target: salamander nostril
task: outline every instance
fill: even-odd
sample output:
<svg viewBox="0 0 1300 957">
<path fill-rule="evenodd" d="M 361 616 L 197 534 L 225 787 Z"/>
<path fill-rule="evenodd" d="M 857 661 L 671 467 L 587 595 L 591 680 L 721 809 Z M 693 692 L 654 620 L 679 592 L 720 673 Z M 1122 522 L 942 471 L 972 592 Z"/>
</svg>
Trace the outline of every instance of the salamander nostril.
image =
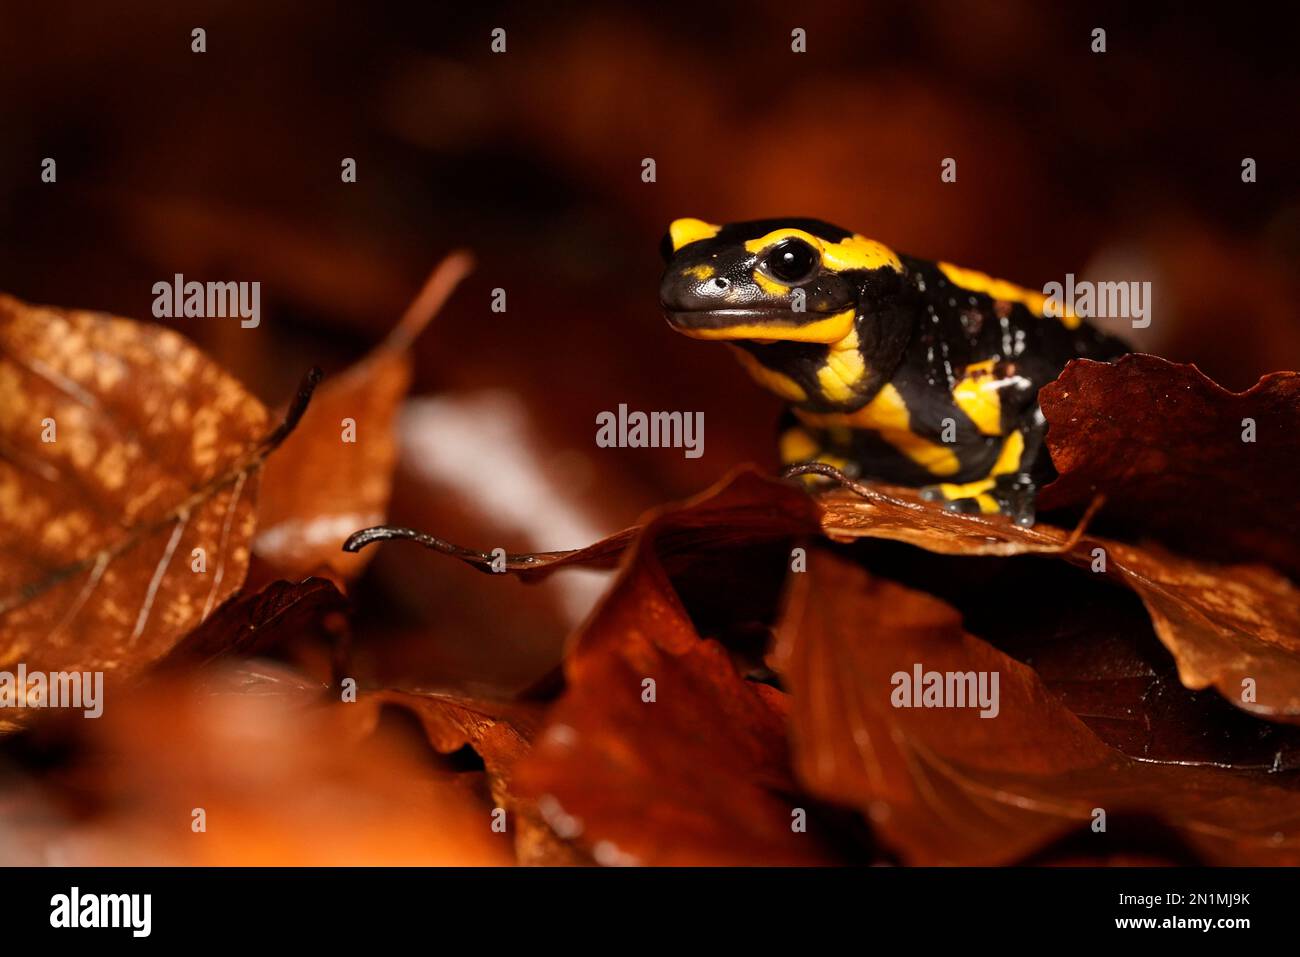
<svg viewBox="0 0 1300 957">
<path fill-rule="evenodd" d="M 719 290 L 724 290 L 729 287 L 730 283 L 726 278 L 718 277 L 712 280 L 712 285 Z"/>
</svg>

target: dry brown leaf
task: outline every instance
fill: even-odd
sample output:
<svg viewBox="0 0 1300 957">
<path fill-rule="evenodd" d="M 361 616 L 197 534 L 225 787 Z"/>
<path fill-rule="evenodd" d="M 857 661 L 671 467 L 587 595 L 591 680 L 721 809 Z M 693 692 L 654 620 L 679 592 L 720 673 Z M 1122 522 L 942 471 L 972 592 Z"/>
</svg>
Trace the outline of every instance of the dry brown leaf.
<svg viewBox="0 0 1300 957">
<path fill-rule="evenodd" d="M 226 656 L 249 657 L 266 653 L 274 648 L 326 632 L 326 619 L 347 609 L 347 601 L 330 580 L 309 578 L 301 582 L 275 581 L 254 593 L 237 596 L 225 604 L 176 644 L 160 664 L 167 666 L 188 666 L 205 664 Z"/>
<path fill-rule="evenodd" d="M 247 570 L 259 464 L 292 426 L 311 391 L 305 386 L 286 424 L 268 434 L 268 412 L 262 404 L 182 336 L 161 327 L 97 313 L 28 306 L 10 297 L 0 297 L 0 633 L 0 668 L 23 662 L 30 671 L 101 669 L 127 673 L 160 655 L 240 588 Z M 204 550 L 203 571 L 195 555 Z"/>
<path fill-rule="evenodd" d="M 763 475 L 752 467 L 740 467 L 706 490 L 682 502 L 660 506 L 643 515 L 638 526 L 624 529 L 588 546 L 577 549 L 535 553 L 508 554 L 500 559 L 489 553 L 466 548 L 414 529 L 382 527 L 357 531 L 343 546 L 346 551 L 358 551 L 378 541 L 410 540 L 461 561 L 485 573 L 509 572 L 526 581 L 538 580 L 566 567 L 613 568 L 647 525 L 663 514 L 675 516 L 655 536 L 655 549 L 670 574 L 698 560 L 701 554 L 814 532 L 817 528 L 813 504 L 796 487 Z"/>
<path fill-rule="evenodd" d="M 411 379 L 410 346 L 474 264 L 467 253 L 453 253 L 438 266 L 394 330 L 369 356 L 320 388 L 298 429 L 265 465 L 254 551 L 287 578 L 318 574 L 344 585 L 362 571 L 370 556 L 341 552 L 342 543 L 357 530 L 383 521 L 390 497 L 396 451 L 394 421 Z M 356 441 L 343 441 L 344 422 L 352 422 Z"/>
<path fill-rule="evenodd" d="M 1106 514 L 1132 520 L 1183 550 L 1220 560 L 1266 561 L 1300 576 L 1300 497 L 1295 494 L 1300 465 L 1300 372 L 1276 372 L 1263 377 L 1247 391 L 1232 393 L 1205 376 L 1193 365 L 1176 364 L 1152 355 L 1132 354 L 1110 364 L 1077 359 L 1039 393 L 1043 411 L 1050 424 L 1046 442 L 1060 477 L 1040 493 L 1041 509 L 1087 502 L 1099 492 L 1106 496 Z"/>
<path fill-rule="evenodd" d="M 1160 639 L 1175 658 L 1183 685 L 1194 690 L 1212 686 L 1239 708 L 1269 719 L 1300 722 L 1300 590 L 1282 575 L 1264 567 L 1216 564 L 1175 555 L 1154 545 L 1136 546 L 1084 534 L 1083 525 L 1071 532 L 1043 523 L 1027 529 L 998 516 L 955 514 L 920 498 L 914 489 L 854 482 L 838 476 L 845 487 L 806 500 L 793 486 L 763 477 L 744 467 L 686 503 L 650 513 L 643 521 L 652 521 L 657 514 L 682 510 L 679 520 L 656 537 L 655 547 L 670 575 L 717 550 L 814 532 L 808 512 L 814 500 L 821 511 L 820 530 L 835 542 L 874 538 L 903 542 L 938 554 L 968 556 L 1054 555 L 1091 570 L 1098 561 L 1097 549 L 1104 550 L 1106 577 L 1134 590 L 1146 605 Z M 610 567 L 639 532 L 632 527 L 579 550 L 509 556 L 504 568 L 526 580 L 543 577 L 566 567 Z M 357 532 L 345 546 L 353 550 L 386 538 L 409 538 L 489 572 L 493 557 L 406 529 Z M 1252 678 L 1251 696 L 1243 697 L 1243 679 Z"/>
<path fill-rule="evenodd" d="M 571 847 L 558 839 L 544 820 L 535 800 L 519 796 L 513 786 L 514 765 L 528 753 L 542 719 L 543 706 L 535 703 L 486 701 L 444 694 L 386 689 L 362 693 L 355 704 L 345 710 L 357 736 L 368 737 L 378 725 L 382 708 L 389 706 L 406 709 L 418 718 L 433 749 L 446 756 L 468 746 L 484 761 L 494 807 L 506 809 L 506 828 L 513 837 L 517 862 L 524 865 L 569 865 L 589 862 Z"/>
<path fill-rule="evenodd" d="M 1137 762 L 1107 747 L 1049 693 L 1032 670 L 963 631 L 959 612 L 930 595 L 869 576 L 863 569 L 828 554 L 813 553 L 807 574 L 791 576 L 789 603 L 773 659 L 791 686 L 796 767 L 802 782 L 814 795 L 860 808 L 877 832 L 910 864 L 994 864 L 1018 861 L 1068 832 L 1086 832 L 1098 808 L 1106 813 L 1107 832 L 1093 832 L 1100 847 L 1108 833 L 1140 831 L 1152 815 L 1175 829 L 1200 855 L 1216 863 L 1300 863 L 1300 777 Z M 894 707 L 897 673 L 912 676 L 918 666 L 927 672 L 998 675 L 997 714 L 984 718 L 977 707 Z"/>
<path fill-rule="evenodd" d="M 577 636 L 565 664 L 566 692 L 547 714 L 547 727 L 516 773 L 519 789 L 534 796 L 559 836 L 576 841 L 603 864 L 808 864 L 834 862 L 813 824 L 803 833 L 792 828 L 796 809 L 810 810 L 795 794 L 786 741 L 786 695 L 771 687 L 746 681 L 737 672 L 721 643 L 699 637 L 669 580 L 660 556 L 698 535 L 739 546 L 812 525 L 808 500 L 796 488 L 746 473 L 713 493 L 680 506 L 663 509 L 645 526 L 610 591 Z M 654 679 L 655 701 L 645 701 L 646 679 Z"/>
<path fill-rule="evenodd" d="M 1300 588 L 1267 566 L 1240 565 L 1222 566 L 1182 557 L 1150 544 L 1141 547 L 1098 540 L 1107 549 L 1110 565 L 1141 598 L 1151 616 L 1156 633 L 1175 658 L 1181 682 L 1190 690 L 1213 686 L 1227 700 L 1251 714 L 1270 719 L 1300 724 Z M 1088 541 L 1079 547 L 1097 547 Z"/>
<path fill-rule="evenodd" d="M 350 704 L 321 704 L 320 689 L 275 672 L 264 677 L 256 664 L 242 663 L 187 677 L 174 675 L 137 689 L 98 720 L 72 722 L 72 761 L 44 778 L 28 804 L 11 805 L 0 830 L 5 863 L 91 865 L 321 866 L 360 865 L 506 865 L 513 862 L 508 837 L 491 832 L 491 816 L 457 776 L 430 765 L 425 751 L 397 733 L 373 734 L 358 742 L 343 718 Z M 195 809 L 203 810 L 205 829 L 195 830 Z"/>
<path fill-rule="evenodd" d="M 1090 570 L 1104 557 L 1106 575 L 1136 592 L 1149 610 L 1157 635 L 1175 658 L 1182 683 L 1193 690 L 1213 686 L 1229 701 L 1252 714 L 1276 720 L 1300 722 L 1300 590 L 1281 574 L 1263 566 L 1220 565 L 1176 555 L 1153 544 L 1137 546 L 1067 531 L 1041 523 L 1028 530 L 999 517 L 971 516 L 948 512 L 937 504 L 921 501 L 913 490 L 847 483 L 851 488 L 821 495 L 824 531 L 835 541 L 867 537 L 901 541 L 944 555 L 980 555 L 1055 554 Z"/>
</svg>

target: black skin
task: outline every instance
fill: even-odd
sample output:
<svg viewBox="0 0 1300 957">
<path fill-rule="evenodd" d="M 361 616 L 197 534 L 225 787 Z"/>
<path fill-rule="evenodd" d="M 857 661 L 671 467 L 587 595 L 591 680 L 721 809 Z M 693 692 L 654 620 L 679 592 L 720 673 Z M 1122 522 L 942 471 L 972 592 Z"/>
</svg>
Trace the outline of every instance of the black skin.
<svg viewBox="0 0 1300 957">
<path fill-rule="evenodd" d="M 782 419 L 782 430 L 801 429 L 828 459 L 841 463 L 848 474 L 922 488 L 922 495 L 960 512 L 999 511 L 1023 525 L 1033 524 L 1035 492 L 1054 473 L 1042 442 L 1047 427 L 1037 402 L 1038 388 L 1054 380 L 1072 357 L 1111 360 L 1128 351 L 1123 343 L 1083 322 L 1072 329 L 1058 319 L 1039 315 L 1020 302 L 1003 301 L 956 285 L 932 262 L 898 254 L 901 272 L 889 265 L 871 269 L 833 268 L 815 247 L 806 263 L 802 241 L 745 249 L 745 245 L 786 227 L 804 231 L 827 245 L 851 238 L 848 231 L 817 220 L 785 219 L 736 223 L 721 227 L 715 235 L 673 246 L 671 233 L 663 245 L 667 265 L 659 295 L 670 325 L 688 335 L 726 338 L 760 363 L 798 383 L 806 398 L 791 402 Z M 917 437 L 944 445 L 954 453 L 960 468 L 954 474 L 936 474 L 911 459 L 872 428 L 824 429 L 796 416 L 852 413 L 866 406 L 888 385 L 894 386 L 908 413 L 908 430 Z M 789 341 L 790 332 L 850 309 L 867 373 L 854 383 L 850 396 L 828 397 L 817 381 L 831 346 L 822 343 Z M 953 390 L 967 366 L 991 359 L 999 404 L 998 435 L 985 434 L 954 400 Z M 1024 450 L 1012 469 L 995 476 L 989 475 L 1012 431 L 1021 433 Z M 940 485 L 989 481 L 985 496 L 947 495 Z M 792 310 L 792 290 L 804 290 L 805 310 Z M 773 329 L 770 342 L 755 341 L 754 327 Z M 745 326 L 746 338 L 729 336 L 728 327 Z M 756 274 L 787 281 L 777 286 L 754 278 Z"/>
</svg>

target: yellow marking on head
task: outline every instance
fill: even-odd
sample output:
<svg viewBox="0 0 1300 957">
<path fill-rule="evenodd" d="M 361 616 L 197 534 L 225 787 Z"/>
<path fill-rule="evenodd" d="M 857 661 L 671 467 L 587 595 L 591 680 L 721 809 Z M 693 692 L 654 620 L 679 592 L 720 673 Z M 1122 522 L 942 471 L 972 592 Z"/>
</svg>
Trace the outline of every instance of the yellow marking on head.
<svg viewBox="0 0 1300 957">
<path fill-rule="evenodd" d="M 966 269 L 946 262 L 940 262 L 936 265 L 953 284 L 967 291 L 985 294 L 996 300 L 1002 300 L 1022 304 L 1037 316 L 1050 318 L 1047 308 L 1047 297 L 1039 292 L 1029 290 L 1004 280 L 996 279 L 978 271 Z M 1067 305 L 1064 310 L 1065 315 L 1059 318 L 1063 325 L 1070 329 L 1078 328 L 1082 321 Z"/>
<path fill-rule="evenodd" d="M 997 459 L 986 478 L 963 484 L 944 483 L 938 487 L 946 499 L 974 498 L 989 497 L 985 494 L 996 486 L 996 476 L 1013 473 L 1019 468 L 1024 449 L 1024 437 L 1020 431 L 1014 431 L 1007 436 Z M 984 507 L 981 500 L 981 510 L 988 511 Z M 999 511 L 995 504 L 993 511 Z"/>
<path fill-rule="evenodd" d="M 1002 435 L 1001 420 L 1000 385 L 1002 381 L 994 377 L 993 370 L 996 360 L 991 359 L 966 366 L 963 378 L 954 386 L 952 393 L 955 404 L 970 418 L 980 432 L 986 435 Z"/>
<path fill-rule="evenodd" d="M 866 379 L 867 366 L 859 348 L 858 334 L 856 328 L 849 335 L 830 345 L 825 364 L 818 369 L 817 375 L 822 394 L 831 401 L 845 402 L 853 398 L 859 385 Z"/>
<path fill-rule="evenodd" d="M 802 325 L 786 325 L 749 323 L 717 328 L 677 328 L 679 332 L 690 337 L 708 340 L 720 340 L 741 339 L 804 342 L 828 344 L 841 340 L 852 331 L 855 320 L 855 309 L 850 309 L 831 315 L 826 318 Z"/>
<path fill-rule="evenodd" d="M 837 243 L 823 243 L 822 254 L 823 264 L 835 271 L 858 270 L 872 270 L 887 266 L 900 274 L 903 270 L 901 260 L 892 250 L 880 243 L 855 234 Z"/>
<path fill-rule="evenodd" d="M 902 397 L 895 386 L 887 383 L 870 403 L 851 413 L 810 413 L 797 409 L 793 410 L 800 420 L 813 427 L 829 427 L 842 426 L 873 431 L 902 454 L 936 476 L 952 475 L 960 470 L 959 460 L 951 448 L 915 434 L 910 427 L 910 414 Z"/>
<path fill-rule="evenodd" d="M 780 228 L 744 244 L 744 248 L 751 253 L 759 253 L 785 239 L 794 238 L 804 241 L 819 252 L 823 266 L 833 271 L 877 269 L 886 266 L 900 273 L 904 270 L 900 259 L 892 250 L 880 243 L 855 234 L 841 241 L 832 243 L 798 228 Z"/>
<path fill-rule="evenodd" d="M 795 427 L 783 432 L 779 440 L 779 451 L 781 462 L 787 464 L 811 461 L 822 449 L 805 428 Z"/>
<path fill-rule="evenodd" d="M 782 228 L 772 231 L 759 238 L 745 242 L 744 247 L 748 252 L 759 253 L 785 239 L 792 238 L 800 239 L 820 252 L 823 245 L 822 240 L 810 233 L 796 228 Z"/>
<path fill-rule="evenodd" d="M 698 219 L 690 218 L 682 218 L 673 221 L 669 228 L 669 233 L 674 252 L 690 243 L 715 237 L 722 227 Z"/>
<path fill-rule="evenodd" d="M 772 296 L 783 296 L 789 293 L 791 287 L 775 280 L 767 276 L 759 270 L 753 270 L 753 277 L 756 283 L 763 291 Z"/>
<path fill-rule="evenodd" d="M 684 270 L 684 275 L 702 282 L 711 278 L 715 275 L 716 271 L 715 267 L 707 264 L 700 264 Z"/>
<path fill-rule="evenodd" d="M 732 346 L 733 351 L 749 373 L 758 383 L 779 396 L 789 401 L 800 402 L 806 401 L 807 395 L 804 389 L 793 379 L 782 373 L 764 366 L 756 357 L 742 348 Z"/>
</svg>

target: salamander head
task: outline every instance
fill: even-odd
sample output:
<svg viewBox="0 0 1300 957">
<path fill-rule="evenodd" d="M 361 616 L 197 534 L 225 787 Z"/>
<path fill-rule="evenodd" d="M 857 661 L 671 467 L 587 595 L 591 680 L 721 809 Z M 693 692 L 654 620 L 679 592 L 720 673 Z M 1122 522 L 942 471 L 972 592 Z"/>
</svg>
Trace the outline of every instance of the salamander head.
<svg viewBox="0 0 1300 957">
<path fill-rule="evenodd" d="M 667 265 L 661 284 L 660 299 L 670 326 L 683 334 L 701 339 L 832 344 L 853 332 L 864 285 L 882 270 L 897 275 L 904 269 L 897 255 L 883 245 L 827 223 L 809 219 L 768 219 L 715 226 L 696 219 L 679 219 L 673 222 L 662 246 Z"/>
</svg>

